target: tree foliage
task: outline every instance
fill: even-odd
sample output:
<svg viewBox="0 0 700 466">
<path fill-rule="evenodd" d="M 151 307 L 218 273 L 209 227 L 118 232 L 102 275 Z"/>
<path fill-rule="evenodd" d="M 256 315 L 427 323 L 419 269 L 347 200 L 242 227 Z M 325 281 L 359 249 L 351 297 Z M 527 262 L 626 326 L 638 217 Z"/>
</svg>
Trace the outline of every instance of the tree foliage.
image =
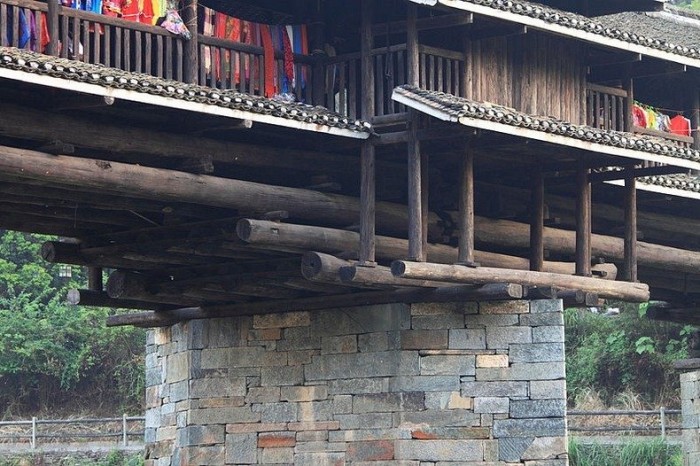
<svg viewBox="0 0 700 466">
<path fill-rule="evenodd" d="M 700 11 L 700 0 L 675 0 L 673 3 L 677 6 L 685 8 L 687 8 L 695 10 Z"/>
<path fill-rule="evenodd" d="M 83 403 L 92 407 L 109 399 L 122 400 L 113 409 L 132 407 L 138 409 L 142 395 L 143 377 L 143 348 L 145 340 L 143 331 L 127 328 L 107 329 L 104 324 L 110 310 L 70 305 L 64 302 L 67 289 L 85 287 L 85 276 L 80 268 L 74 267 L 70 278 L 60 276 L 59 266 L 43 262 L 38 254 L 41 243 L 50 238 L 40 236 L 0 230 L 0 399 L 7 407 L 4 416 L 52 408 L 70 399 L 75 401 L 72 405 Z"/>
<path fill-rule="evenodd" d="M 626 391 L 637 393 L 650 404 L 674 405 L 678 403 L 678 374 L 672 368 L 673 361 L 687 357 L 687 342 L 691 328 L 674 324 L 648 320 L 645 316 L 646 306 L 622 305 L 622 312 L 616 316 L 607 316 L 580 309 L 569 309 L 565 312 L 567 381 L 569 397 L 574 400 L 578 393 L 591 389 L 596 391 L 609 403 L 619 394 Z"/>
</svg>

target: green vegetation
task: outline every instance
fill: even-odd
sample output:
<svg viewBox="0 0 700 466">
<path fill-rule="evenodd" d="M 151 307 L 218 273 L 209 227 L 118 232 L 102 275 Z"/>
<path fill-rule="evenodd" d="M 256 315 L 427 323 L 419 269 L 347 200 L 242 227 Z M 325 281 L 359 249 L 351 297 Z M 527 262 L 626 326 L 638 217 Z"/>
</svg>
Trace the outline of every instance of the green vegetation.
<svg viewBox="0 0 700 466">
<path fill-rule="evenodd" d="M 52 460 L 50 464 L 54 464 L 60 466 L 144 466 L 143 454 L 139 453 L 126 454 L 120 451 L 115 450 L 102 457 L 92 457 L 84 456 L 80 457 L 75 455 Z M 45 464 L 45 459 L 43 455 L 37 453 L 37 455 L 17 457 L 18 458 L 4 459 L 0 458 L 0 466 L 28 466 L 41 465 Z"/>
<path fill-rule="evenodd" d="M 0 404 L 5 407 L 0 417 L 24 416 L 45 411 L 56 413 L 74 414 L 86 410 L 96 414 L 104 403 L 110 415 L 116 410 L 141 413 L 144 379 L 143 351 L 145 338 L 143 330 L 128 328 L 107 329 L 104 323 L 110 310 L 69 305 L 64 302 L 67 289 L 85 287 L 85 276 L 78 266 L 71 268 L 71 277 L 61 277 L 60 266 L 43 262 L 39 255 L 39 247 L 48 237 L 0 230 Z"/>
<path fill-rule="evenodd" d="M 618 445 L 608 445 L 592 444 L 584 445 L 577 442 L 575 438 L 569 440 L 569 454 L 570 466 L 683 466 L 683 457 L 680 447 L 669 445 L 659 438 L 642 442 L 631 442 Z"/>
<path fill-rule="evenodd" d="M 644 317 L 647 305 L 637 306 L 620 304 L 621 312 L 618 316 L 606 316 L 579 309 L 569 309 L 565 312 L 567 383 L 570 401 L 574 404 L 579 397 L 595 391 L 607 405 L 622 393 L 637 393 L 648 405 L 679 406 L 678 395 L 679 383 L 678 374 L 672 368 L 673 361 L 687 357 L 687 342 L 691 327 L 649 320 Z"/>
<path fill-rule="evenodd" d="M 677 1 L 673 2 L 675 5 L 680 7 L 687 8 L 700 11 L 700 0 L 675 0 Z"/>
</svg>

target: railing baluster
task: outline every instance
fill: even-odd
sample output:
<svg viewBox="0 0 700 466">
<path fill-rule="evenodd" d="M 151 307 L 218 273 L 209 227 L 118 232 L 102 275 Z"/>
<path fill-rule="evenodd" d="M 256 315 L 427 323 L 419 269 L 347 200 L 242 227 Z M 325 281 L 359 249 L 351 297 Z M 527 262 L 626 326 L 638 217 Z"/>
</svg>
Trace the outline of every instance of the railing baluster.
<svg viewBox="0 0 700 466">
<path fill-rule="evenodd" d="M 164 59 L 163 36 L 158 35 L 156 38 L 156 76 L 160 77 L 164 77 Z"/>
<path fill-rule="evenodd" d="M 85 20 L 81 20 L 82 30 L 82 34 L 80 37 L 80 39 L 83 44 L 83 56 L 82 61 L 89 63 L 91 62 L 91 48 L 90 32 L 89 30 L 91 25 L 89 21 Z"/>
<path fill-rule="evenodd" d="M 139 73 L 143 71 L 142 48 L 142 32 L 135 29 L 134 34 L 134 58 L 135 72 Z"/>
<path fill-rule="evenodd" d="M 111 39 L 113 27 L 112 25 L 104 25 L 104 48 L 103 46 L 104 54 L 104 65 L 112 67 L 111 58 L 111 50 L 113 45 Z"/>
<path fill-rule="evenodd" d="M 167 36 L 165 42 L 165 58 L 166 62 L 165 63 L 165 79 L 173 79 L 173 47 L 172 45 L 173 39 L 171 36 Z"/>
<path fill-rule="evenodd" d="M 347 115 L 347 96 L 348 98 L 346 79 L 346 63 L 345 62 L 338 64 L 339 84 L 339 106 L 337 110 L 341 115 Z"/>
<path fill-rule="evenodd" d="M 69 52 L 69 57 L 78 60 L 82 60 L 81 56 L 80 58 L 82 48 L 80 40 L 80 21 L 77 17 L 73 19 L 71 26 L 72 32 L 72 38 L 69 39 L 72 41 L 72 57 L 70 57 L 70 49 Z"/>
<path fill-rule="evenodd" d="M 358 113 L 357 107 L 358 101 L 358 91 L 357 93 L 358 85 L 358 68 L 359 62 L 357 59 L 353 59 L 348 62 L 349 64 L 349 92 L 348 96 L 349 102 L 349 117 L 356 120 Z"/>
<path fill-rule="evenodd" d="M 0 46 L 7 46 L 9 45 L 8 41 L 8 37 L 6 36 L 7 26 L 8 5 L 4 4 L 5 3 L 0 3 Z"/>
<path fill-rule="evenodd" d="M 384 89 L 385 80 L 384 79 L 383 72 L 384 64 L 383 55 L 377 55 L 375 58 L 375 81 L 376 93 L 375 114 L 380 116 L 385 114 L 384 109 L 385 104 Z"/>
<path fill-rule="evenodd" d="M 174 68 L 176 72 L 175 79 L 180 81 L 184 81 L 184 70 L 185 66 L 184 55 L 184 45 L 183 40 L 179 39 L 174 40 L 176 45 L 175 58 L 175 64 Z"/>
<path fill-rule="evenodd" d="M 151 34 L 145 34 L 144 39 L 144 72 L 148 74 L 152 74 L 152 43 Z"/>
<path fill-rule="evenodd" d="M 13 11 L 12 20 L 12 27 L 11 32 L 12 30 L 11 36 L 12 35 L 10 42 L 13 47 L 19 47 L 19 8 L 15 7 L 12 7 L 12 13 Z"/>
</svg>

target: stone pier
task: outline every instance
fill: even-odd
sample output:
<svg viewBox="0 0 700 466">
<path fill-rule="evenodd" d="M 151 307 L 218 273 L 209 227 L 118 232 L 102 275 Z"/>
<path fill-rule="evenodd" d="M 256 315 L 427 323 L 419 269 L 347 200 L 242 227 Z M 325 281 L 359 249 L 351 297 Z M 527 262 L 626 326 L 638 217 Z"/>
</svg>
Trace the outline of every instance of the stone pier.
<svg viewBox="0 0 700 466">
<path fill-rule="evenodd" d="M 192 321 L 149 332 L 147 363 L 147 410 L 146 419 L 147 465 L 214 465 L 233 464 L 360 465 L 567 466 L 566 404 L 563 315 L 560 300 L 541 300 L 446 304 L 399 304 Z"/>
<path fill-rule="evenodd" d="M 684 466 L 700 466 L 700 370 L 694 370 L 680 374 L 681 392 L 682 426 L 682 435 L 684 455 Z"/>
</svg>

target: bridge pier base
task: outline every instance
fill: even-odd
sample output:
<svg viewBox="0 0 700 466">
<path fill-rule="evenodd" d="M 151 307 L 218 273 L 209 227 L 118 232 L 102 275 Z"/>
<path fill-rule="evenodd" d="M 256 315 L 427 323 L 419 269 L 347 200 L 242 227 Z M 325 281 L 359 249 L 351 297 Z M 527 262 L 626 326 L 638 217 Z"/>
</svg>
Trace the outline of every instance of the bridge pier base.
<svg viewBox="0 0 700 466">
<path fill-rule="evenodd" d="M 147 465 L 282 464 L 310 465 L 373 464 L 385 466 L 461 465 L 476 466 L 567 466 L 566 403 L 563 314 L 560 300 L 465 303 L 397 304 L 192 321 L 149 331 L 147 354 L 147 406 L 146 421 Z"/>
<path fill-rule="evenodd" d="M 695 370 L 680 374 L 681 392 L 682 426 L 682 436 L 685 466 L 700 466 L 700 370 Z"/>
</svg>

